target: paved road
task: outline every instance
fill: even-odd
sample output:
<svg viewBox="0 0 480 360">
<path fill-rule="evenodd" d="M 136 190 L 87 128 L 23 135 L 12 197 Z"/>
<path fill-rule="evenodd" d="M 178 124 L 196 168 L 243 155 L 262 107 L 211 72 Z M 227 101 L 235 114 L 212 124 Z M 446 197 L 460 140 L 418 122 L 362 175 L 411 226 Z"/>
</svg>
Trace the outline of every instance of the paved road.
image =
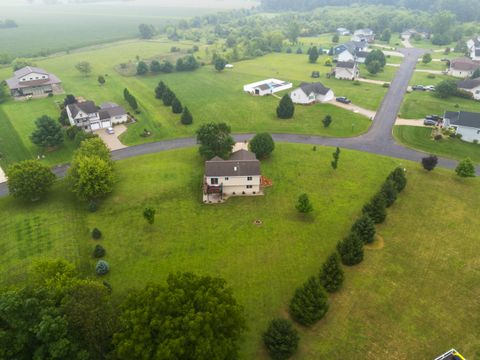
<svg viewBox="0 0 480 360">
<path fill-rule="evenodd" d="M 410 80 L 412 76 L 419 57 L 424 54 L 426 50 L 411 48 L 398 50 L 405 56 L 403 61 L 374 119 L 371 127 L 367 133 L 354 138 L 337 138 L 292 134 L 271 134 L 275 141 L 280 142 L 307 144 L 315 145 L 334 146 L 402 159 L 418 162 L 426 154 L 406 148 L 396 143 L 393 137 L 392 130 L 394 125 Z M 195 138 L 183 138 L 138 145 L 113 151 L 112 158 L 118 160 L 174 149 L 196 146 Z M 453 170 L 457 166 L 457 161 L 446 159 L 439 159 L 439 166 Z M 63 165 L 53 168 L 54 173 L 59 177 L 64 177 L 69 165 Z M 244 141 L 249 139 L 255 134 L 234 135 L 236 141 Z M 0 188 L 0 197 L 8 195 L 8 189 L 6 183 L 1 183 Z M 476 167 L 476 172 L 480 177 L 480 167 Z"/>
</svg>

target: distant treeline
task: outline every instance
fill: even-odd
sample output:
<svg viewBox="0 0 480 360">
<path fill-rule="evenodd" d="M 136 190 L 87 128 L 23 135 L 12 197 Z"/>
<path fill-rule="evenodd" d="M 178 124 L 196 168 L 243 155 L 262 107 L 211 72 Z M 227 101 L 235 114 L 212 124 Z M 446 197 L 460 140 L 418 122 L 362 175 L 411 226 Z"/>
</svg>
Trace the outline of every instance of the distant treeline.
<svg viewBox="0 0 480 360">
<path fill-rule="evenodd" d="M 15 21 L 10 19 L 3 20 L 5 21 L 0 20 L 0 29 L 13 28 L 19 27 Z"/>
<path fill-rule="evenodd" d="M 324 6 L 348 6 L 354 4 L 389 5 L 397 7 L 403 7 L 415 10 L 422 10 L 432 12 L 436 12 L 444 10 L 452 12 L 456 15 L 458 20 L 463 22 L 480 20 L 480 7 L 477 1 L 467 0 L 354 0 L 297 0 L 293 1 L 289 0 L 261 0 L 261 6 L 264 10 L 271 11 L 307 11 Z"/>
</svg>

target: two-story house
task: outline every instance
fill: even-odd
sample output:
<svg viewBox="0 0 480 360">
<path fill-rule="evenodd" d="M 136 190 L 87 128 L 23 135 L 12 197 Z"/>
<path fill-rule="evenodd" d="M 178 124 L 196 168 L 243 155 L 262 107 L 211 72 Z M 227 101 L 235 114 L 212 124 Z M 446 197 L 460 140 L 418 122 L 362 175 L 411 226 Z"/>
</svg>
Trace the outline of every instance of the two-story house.
<svg viewBox="0 0 480 360">
<path fill-rule="evenodd" d="M 467 47 L 469 55 L 472 60 L 480 60 L 480 40 L 479 36 L 474 38 L 467 41 Z"/>
<path fill-rule="evenodd" d="M 358 64 L 354 61 L 349 61 L 345 62 L 337 62 L 336 66 L 334 70 L 335 76 L 336 79 L 347 80 L 354 80 L 359 77 L 359 71 Z"/>
<path fill-rule="evenodd" d="M 98 108 L 93 101 L 85 101 L 67 105 L 66 110 L 71 125 L 79 127 L 86 131 L 93 131 L 111 127 L 116 124 L 126 123 L 128 119 L 128 115 L 124 108 L 114 103 L 107 103 L 103 104 Z"/>
<path fill-rule="evenodd" d="M 203 192 L 203 199 L 204 203 L 212 203 L 221 202 L 231 196 L 242 196 L 263 195 L 261 187 L 261 179 L 260 162 L 253 153 L 242 149 L 233 153 L 227 161 L 219 157 L 215 157 L 210 160 L 205 162 L 205 170 Z"/>
<path fill-rule="evenodd" d="M 46 96 L 53 93 L 58 94 L 63 92 L 61 85 L 61 81 L 54 75 L 40 68 L 31 66 L 27 66 L 14 72 L 14 77 L 5 81 L 10 90 L 12 97 L 36 96 Z"/>
<path fill-rule="evenodd" d="M 359 29 L 355 31 L 351 39 L 352 41 L 361 42 L 372 43 L 375 39 L 375 34 L 372 29 L 365 28 L 367 29 Z"/>
</svg>

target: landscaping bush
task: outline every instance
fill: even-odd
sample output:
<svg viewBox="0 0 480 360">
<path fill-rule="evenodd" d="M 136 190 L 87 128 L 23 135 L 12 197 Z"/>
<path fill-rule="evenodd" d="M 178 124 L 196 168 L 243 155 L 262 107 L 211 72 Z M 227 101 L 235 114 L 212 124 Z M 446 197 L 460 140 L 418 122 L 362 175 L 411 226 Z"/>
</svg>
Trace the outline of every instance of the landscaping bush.
<svg viewBox="0 0 480 360">
<path fill-rule="evenodd" d="M 263 341 L 268 352 L 271 358 L 275 360 L 285 360 L 291 357 L 296 351 L 298 347 L 299 337 L 297 332 L 289 320 L 279 318 L 271 321 L 267 330 L 263 335 Z"/>
<path fill-rule="evenodd" d="M 311 277 L 302 287 L 297 289 L 290 303 L 289 308 L 290 313 L 293 319 L 304 326 L 310 326 L 314 324 L 324 316 L 328 310 L 329 306 L 328 303 L 327 294 L 317 277 Z"/>
<path fill-rule="evenodd" d="M 466 178 L 467 177 L 475 177 L 475 168 L 473 163 L 470 158 L 467 158 L 459 162 L 455 170 L 458 176 Z"/>
<path fill-rule="evenodd" d="M 386 202 L 386 206 L 387 208 L 393 205 L 397 198 L 398 192 L 395 184 L 392 179 L 387 179 L 382 186 L 381 191 L 381 192 L 385 198 Z"/>
<path fill-rule="evenodd" d="M 256 155 L 257 159 L 262 159 L 268 157 L 272 153 L 275 148 L 275 144 L 272 137 L 269 133 L 259 133 L 261 134 L 256 134 L 250 142 L 249 146 L 251 151 Z"/>
<path fill-rule="evenodd" d="M 190 113 L 189 109 L 185 106 L 183 110 L 183 112 L 181 118 L 181 123 L 185 125 L 189 125 L 192 124 L 193 120 L 192 114 Z"/>
<path fill-rule="evenodd" d="M 435 79 L 436 77 L 436 75 L 431 73 L 429 73 L 428 75 L 427 73 L 427 78 L 431 79 Z"/>
<path fill-rule="evenodd" d="M 100 258 L 106 255 L 106 251 L 101 245 L 97 244 L 94 249 L 93 254 L 94 257 L 96 258 Z"/>
<path fill-rule="evenodd" d="M 444 139 L 442 138 L 444 137 L 440 134 L 438 134 L 434 136 L 434 140 L 437 141 Z M 453 133 L 452 135 L 454 135 Z"/>
<path fill-rule="evenodd" d="M 90 200 L 92 201 L 89 201 L 88 206 L 88 211 L 92 212 L 92 213 L 97 211 L 98 209 L 98 202 L 94 200 Z"/>
<path fill-rule="evenodd" d="M 390 84 L 388 83 L 383 83 L 382 87 L 385 88 L 389 88 L 390 86 Z"/>
<path fill-rule="evenodd" d="M 293 102 L 288 94 L 285 94 L 280 101 L 279 106 L 278 106 L 276 111 L 277 113 L 277 117 L 281 119 L 289 119 L 293 117 L 294 116 L 295 108 Z"/>
<path fill-rule="evenodd" d="M 101 232 L 98 228 L 94 228 L 91 233 L 92 238 L 95 240 L 97 240 L 101 238 L 102 237 L 102 233 Z"/>
<path fill-rule="evenodd" d="M 368 214 L 365 213 L 355 222 L 351 229 L 351 231 L 359 236 L 363 243 L 368 244 L 373 242 L 376 234 L 375 224 Z"/>
<path fill-rule="evenodd" d="M 175 97 L 172 102 L 172 112 L 175 114 L 181 114 L 183 111 L 183 107 L 181 103 L 178 99 L 179 98 Z"/>
<path fill-rule="evenodd" d="M 95 268 L 96 274 L 101 276 L 106 275 L 109 271 L 109 266 L 107 262 L 103 260 L 99 260 L 97 263 Z"/>
<path fill-rule="evenodd" d="M 438 162 L 438 157 L 434 155 L 430 155 L 430 156 L 422 158 L 422 165 L 424 169 L 428 171 L 432 171 L 436 166 Z"/>
<path fill-rule="evenodd" d="M 386 200 L 384 194 L 380 192 L 372 198 L 370 202 L 363 206 L 363 213 L 368 215 L 376 224 L 383 223 L 385 220 L 387 215 L 386 210 Z"/>
<path fill-rule="evenodd" d="M 307 194 L 301 194 L 298 199 L 298 201 L 296 207 L 297 211 L 303 214 L 309 213 L 313 211 L 313 207 L 311 203 Z"/>
<path fill-rule="evenodd" d="M 364 245 L 362 240 L 356 233 L 352 232 L 349 235 L 337 244 L 337 250 L 340 255 L 341 260 L 344 265 L 351 266 L 358 264 L 363 261 L 364 254 L 363 245 Z"/>
<path fill-rule="evenodd" d="M 320 274 L 320 281 L 326 291 L 332 293 L 340 289 L 343 283 L 344 278 L 344 274 L 339 261 L 337 253 L 331 254 L 323 265 Z"/>
<path fill-rule="evenodd" d="M 400 167 L 397 167 L 394 171 L 393 170 L 387 178 L 387 179 L 391 179 L 395 183 L 398 193 L 402 192 L 406 186 L 407 182 L 407 180 L 404 169 Z"/>
</svg>

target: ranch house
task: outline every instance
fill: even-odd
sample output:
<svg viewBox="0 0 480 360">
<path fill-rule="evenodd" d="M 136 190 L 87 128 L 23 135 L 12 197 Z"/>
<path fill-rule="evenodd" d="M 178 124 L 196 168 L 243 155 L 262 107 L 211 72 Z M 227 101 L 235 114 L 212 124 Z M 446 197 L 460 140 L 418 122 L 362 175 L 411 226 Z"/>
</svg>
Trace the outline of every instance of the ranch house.
<svg viewBox="0 0 480 360">
<path fill-rule="evenodd" d="M 325 86 L 319 82 L 315 83 L 308 83 L 304 82 L 295 90 L 290 94 L 292 101 L 297 104 L 302 104 L 304 105 L 316 103 L 322 103 L 330 101 L 334 99 L 334 95 L 333 91 Z"/>
</svg>

